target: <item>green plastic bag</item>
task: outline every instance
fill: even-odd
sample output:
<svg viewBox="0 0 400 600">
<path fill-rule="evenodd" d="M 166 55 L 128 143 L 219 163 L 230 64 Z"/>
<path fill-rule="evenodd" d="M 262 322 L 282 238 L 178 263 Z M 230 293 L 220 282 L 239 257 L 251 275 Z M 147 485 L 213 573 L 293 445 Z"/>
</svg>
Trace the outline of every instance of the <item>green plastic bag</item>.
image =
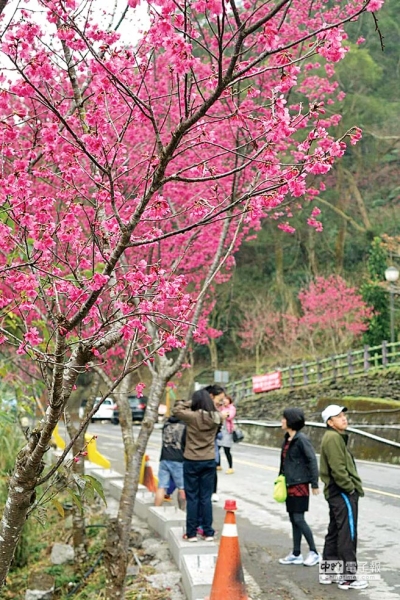
<svg viewBox="0 0 400 600">
<path fill-rule="evenodd" d="M 285 501 L 287 497 L 287 489 L 285 477 L 283 474 L 278 476 L 274 483 L 274 487 L 273 496 L 274 500 L 280 503 L 285 502 Z"/>
</svg>

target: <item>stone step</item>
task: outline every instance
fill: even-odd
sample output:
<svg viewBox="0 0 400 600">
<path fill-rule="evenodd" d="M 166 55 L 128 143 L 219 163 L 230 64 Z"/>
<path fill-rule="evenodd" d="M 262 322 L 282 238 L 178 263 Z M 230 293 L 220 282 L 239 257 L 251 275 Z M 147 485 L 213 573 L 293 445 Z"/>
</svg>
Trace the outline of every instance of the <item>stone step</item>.
<svg viewBox="0 0 400 600">
<path fill-rule="evenodd" d="M 210 595 L 217 557 L 217 553 L 211 554 L 204 554 L 201 548 L 201 554 L 183 554 L 181 564 L 182 584 L 188 600 L 194 600 L 203 599 Z M 200 542 L 191 544 L 195 546 Z M 230 600 L 228 598 L 220 600 Z"/>
<path fill-rule="evenodd" d="M 172 527 L 183 527 L 186 523 L 186 513 L 174 506 L 164 506 L 157 507 L 153 506 L 148 509 L 148 525 L 157 532 L 163 539 L 167 539 L 169 529 Z"/>
<path fill-rule="evenodd" d="M 148 491 L 145 486 L 139 485 L 135 500 L 134 509 L 134 513 L 143 520 L 148 520 L 149 512 L 150 507 L 154 507 L 154 501 L 155 497 L 154 493 Z"/>
<path fill-rule="evenodd" d="M 199 554 L 203 555 L 208 554 L 215 554 L 217 550 L 215 542 L 208 542 L 199 539 L 198 542 L 193 543 L 182 539 L 186 528 L 184 524 L 182 527 L 172 527 L 169 529 L 168 536 L 169 549 L 178 567 L 181 568 L 182 564 L 182 559 L 184 555 L 193 554 Z"/>
</svg>

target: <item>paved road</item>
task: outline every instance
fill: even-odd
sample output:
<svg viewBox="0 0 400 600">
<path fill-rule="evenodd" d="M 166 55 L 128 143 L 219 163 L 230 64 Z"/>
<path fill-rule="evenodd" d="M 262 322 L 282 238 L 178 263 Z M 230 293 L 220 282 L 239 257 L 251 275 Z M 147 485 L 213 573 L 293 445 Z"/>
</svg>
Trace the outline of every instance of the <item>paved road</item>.
<svg viewBox="0 0 400 600">
<path fill-rule="evenodd" d="M 226 498 L 236 499 L 238 507 L 237 518 L 243 563 L 260 587 L 260 600 L 270 598 L 274 600 L 330 599 L 335 600 L 345 594 L 334 585 L 322 586 L 318 583 L 318 569 L 299 566 L 282 566 L 276 561 L 291 550 L 291 530 L 284 506 L 274 502 L 272 498 L 273 481 L 276 475 L 279 461 L 279 450 L 240 443 L 233 448 L 235 474 L 227 475 L 224 470 L 219 472 L 218 490 L 220 502 L 214 505 L 214 516 L 217 530 L 221 530 L 224 517 L 223 504 Z M 400 556 L 399 549 L 400 495 L 400 467 L 363 461 L 357 461 L 358 467 L 367 494 L 360 502 L 358 568 L 377 577 L 366 590 L 350 593 L 364 599 L 377 600 L 400 600 Z M 105 424 L 91 424 L 89 431 L 98 434 L 98 449 L 110 459 L 115 470 L 123 472 L 122 442 L 119 427 Z M 322 494 L 316 497 L 311 497 L 308 521 L 313 530 L 318 548 L 322 548 L 328 520 L 327 504 Z M 160 442 L 160 430 L 154 430 L 147 449 L 153 468 L 157 473 Z M 223 455 L 223 467 L 227 466 Z"/>
</svg>

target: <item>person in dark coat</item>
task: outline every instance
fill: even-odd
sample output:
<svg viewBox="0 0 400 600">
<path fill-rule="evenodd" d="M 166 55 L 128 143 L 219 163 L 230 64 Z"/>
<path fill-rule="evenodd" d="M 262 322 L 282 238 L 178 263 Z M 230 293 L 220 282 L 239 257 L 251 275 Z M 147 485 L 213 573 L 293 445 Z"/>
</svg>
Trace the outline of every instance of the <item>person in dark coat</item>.
<svg viewBox="0 0 400 600">
<path fill-rule="evenodd" d="M 285 475 L 287 490 L 286 508 L 292 525 L 293 539 L 293 551 L 284 558 L 279 559 L 280 564 L 287 565 L 295 565 L 314 566 L 320 562 L 320 555 L 316 549 L 312 532 L 303 515 L 309 509 L 309 485 L 311 485 L 313 495 L 317 495 L 319 491 L 318 480 L 318 465 L 314 448 L 306 435 L 299 431 L 304 427 L 305 419 L 302 409 L 298 408 L 286 408 L 283 414 L 282 427 L 285 433 L 281 454 L 280 473 Z M 303 535 L 310 549 L 308 555 L 304 560 L 301 553 L 301 539 Z"/>
<path fill-rule="evenodd" d="M 155 506 L 162 506 L 166 496 L 170 496 L 173 492 L 175 488 L 178 488 L 178 506 L 184 511 L 186 504 L 184 488 L 184 476 L 183 471 L 184 453 L 186 434 L 186 424 L 173 416 L 170 416 L 164 424 L 162 432 L 162 444 L 158 477 L 158 487 L 155 497 Z"/>
</svg>

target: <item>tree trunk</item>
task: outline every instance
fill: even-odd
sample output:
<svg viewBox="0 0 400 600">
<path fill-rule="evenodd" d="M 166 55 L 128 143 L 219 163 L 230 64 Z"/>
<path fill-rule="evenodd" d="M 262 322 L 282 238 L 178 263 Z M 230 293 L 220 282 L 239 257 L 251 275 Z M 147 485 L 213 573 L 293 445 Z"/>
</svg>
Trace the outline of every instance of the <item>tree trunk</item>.
<svg viewBox="0 0 400 600">
<path fill-rule="evenodd" d="M 73 535 L 73 544 L 75 555 L 75 563 L 76 567 L 80 568 L 81 564 L 87 560 L 87 549 L 86 522 L 84 512 L 82 513 L 78 506 L 73 503 L 72 513 Z M 77 475 L 84 475 L 85 470 L 83 458 L 80 458 L 79 462 L 73 462 L 72 471 Z M 83 432 L 74 443 L 73 448 L 73 454 L 75 457 L 84 446 L 84 434 Z"/>
<path fill-rule="evenodd" d="M 39 477 L 44 467 L 44 463 L 41 459 L 38 463 L 29 462 L 29 458 L 37 441 L 31 433 L 30 442 L 18 453 L 15 469 L 10 481 L 7 501 L 4 508 L 0 529 L 0 587 L 4 585 L 8 571 L 12 561 L 16 547 L 26 520 L 28 511 L 33 504 L 36 497 L 35 488 Z"/>
<path fill-rule="evenodd" d="M 315 251 L 315 237 L 316 233 L 314 229 L 310 227 L 309 230 L 309 236 L 308 251 L 310 268 L 314 278 L 318 276 L 318 266 L 317 255 Z"/>
<path fill-rule="evenodd" d="M 218 353 L 216 341 L 214 338 L 211 338 L 208 345 L 209 347 L 210 354 L 211 366 L 210 364 L 212 370 L 217 370 L 218 368 Z"/>
<path fill-rule="evenodd" d="M 129 543 L 134 504 L 139 482 L 140 469 L 148 441 L 158 417 L 158 407 L 167 382 L 166 378 L 153 372 L 153 380 L 145 415 L 136 443 L 134 441 L 130 409 L 126 400 L 126 406 L 122 397 L 119 402 L 120 418 L 125 454 L 126 467 L 122 491 L 117 518 L 110 521 L 107 533 L 107 540 L 105 549 L 106 585 L 105 596 L 107 600 L 120 600 L 124 599 L 126 573 L 129 561 Z"/>
<path fill-rule="evenodd" d="M 88 546 L 86 532 L 86 520 L 84 516 L 77 505 L 73 504 L 72 511 L 72 532 L 75 557 L 75 566 L 79 569 L 82 562 L 87 561 L 87 550 Z M 86 406 L 86 412 L 93 408 L 94 400 L 99 392 L 99 377 L 95 377 L 89 389 L 89 395 L 90 399 Z M 78 430 L 73 421 L 70 412 L 66 410 L 64 413 L 66 426 L 70 440 L 74 439 L 77 434 Z M 75 441 L 72 448 L 73 457 L 75 456 L 85 447 L 85 436 L 89 423 L 89 421 L 79 436 Z M 77 475 L 84 475 L 85 471 L 85 464 L 82 457 L 78 462 L 73 462 L 72 467 L 73 473 Z"/>
<path fill-rule="evenodd" d="M 350 171 L 346 170 L 345 173 L 347 178 L 350 191 L 354 197 L 365 228 L 367 231 L 372 229 L 367 209 L 364 202 L 362 195 L 357 184 L 356 178 Z"/>
<path fill-rule="evenodd" d="M 14 470 L 10 480 L 8 495 L 0 525 L 0 587 L 5 584 L 6 577 L 12 561 L 16 547 L 26 520 L 29 510 L 34 503 L 36 498 L 35 488 L 45 467 L 43 457 L 49 446 L 51 435 L 59 419 L 63 407 L 61 403 L 55 408 L 47 407 L 45 424 L 40 425 L 31 432 L 26 444 L 17 455 Z M 60 364 L 62 363 L 61 358 L 56 354 Z M 55 392 L 56 401 L 59 397 Z"/>
<path fill-rule="evenodd" d="M 345 241 L 346 239 L 347 223 L 345 219 L 341 219 L 338 230 L 335 246 L 335 271 L 340 274 L 343 270 L 344 254 Z M 336 188 L 338 195 L 337 208 L 345 214 L 350 200 L 348 189 L 344 180 L 344 173 L 339 163 L 337 171 L 338 178 Z"/>
<path fill-rule="evenodd" d="M 26 515 L 28 510 L 34 501 L 35 493 L 34 493 L 36 478 L 33 477 L 30 482 L 26 482 L 25 486 L 21 487 L 19 479 L 19 472 L 16 471 L 10 482 L 8 501 L 5 507 L 2 520 L 2 543 L 0 549 L 0 576 L 1 578 L 0 585 L 4 585 L 8 570 L 13 558 L 15 549 L 17 545 L 21 532 L 26 520 Z"/>
</svg>

